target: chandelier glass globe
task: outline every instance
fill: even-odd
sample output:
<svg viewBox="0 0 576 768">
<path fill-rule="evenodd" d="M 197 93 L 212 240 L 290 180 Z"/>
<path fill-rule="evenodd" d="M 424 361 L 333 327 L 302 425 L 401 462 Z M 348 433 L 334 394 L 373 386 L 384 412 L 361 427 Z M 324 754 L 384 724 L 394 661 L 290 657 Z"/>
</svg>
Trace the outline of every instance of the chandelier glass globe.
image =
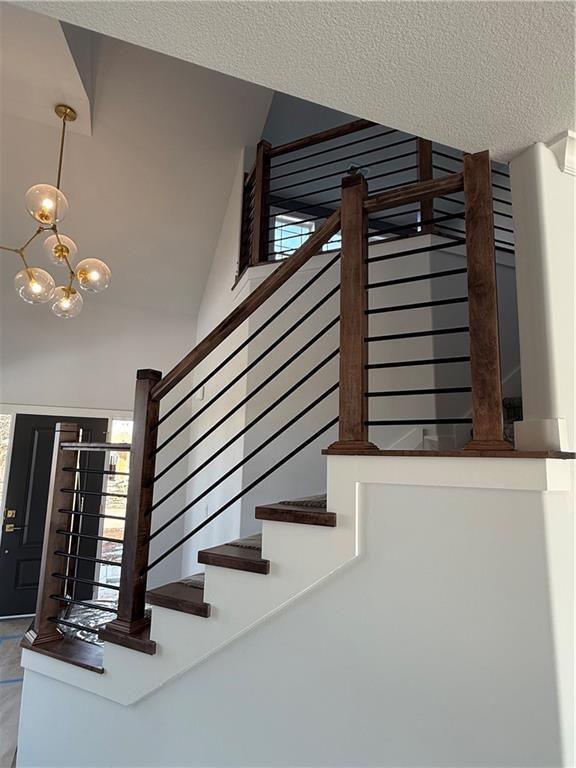
<svg viewBox="0 0 576 768">
<path fill-rule="evenodd" d="M 52 298 L 55 288 L 55 283 L 51 275 L 43 269 L 36 267 L 30 267 L 22 270 L 17 273 L 14 280 L 15 288 L 19 296 L 28 303 L 33 304 L 39 304 L 47 302 Z"/>
<path fill-rule="evenodd" d="M 28 213 L 38 222 L 43 226 L 51 226 L 61 221 L 65 216 L 68 210 L 68 202 L 64 194 L 57 188 L 48 184 L 38 184 L 29 188 L 25 196 L 25 203 Z"/>
<path fill-rule="evenodd" d="M 54 264 L 61 265 L 67 258 L 70 263 L 74 260 L 78 253 L 78 249 L 74 241 L 68 236 L 61 234 L 53 234 L 46 239 L 44 243 L 44 248 L 50 259 Z"/>
<path fill-rule="evenodd" d="M 64 286 L 60 286 L 55 289 L 51 306 L 52 311 L 59 317 L 66 318 L 72 318 L 76 316 L 81 312 L 83 304 L 83 297 L 73 288 L 69 288 Z"/>
<path fill-rule="evenodd" d="M 111 272 L 106 263 L 98 259 L 92 258 L 88 258 L 79 262 L 76 268 L 76 276 L 80 286 L 84 291 L 96 293 L 103 291 L 109 286 L 111 278 Z"/>
</svg>

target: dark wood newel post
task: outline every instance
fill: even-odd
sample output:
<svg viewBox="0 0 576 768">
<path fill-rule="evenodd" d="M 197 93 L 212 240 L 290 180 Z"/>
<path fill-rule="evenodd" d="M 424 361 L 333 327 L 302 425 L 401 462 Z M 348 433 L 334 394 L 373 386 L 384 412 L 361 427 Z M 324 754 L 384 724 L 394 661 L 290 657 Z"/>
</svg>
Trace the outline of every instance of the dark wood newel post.
<svg viewBox="0 0 576 768">
<path fill-rule="evenodd" d="M 368 360 L 368 342 L 367 290 L 368 268 L 367 261 L 368 249 L 367 238 L 368 224 L 364 204 L 367 197 L 367 186 L 365 178 L 359 174 L 344 177 L 342 181 L 341 224 L 340 311 L 340 373 L 339 396 L 339 438 L 328 449 L 353 453 L 357 451 L 377 451 L 377 447 L 369 442 L 367 421 L 368 417 L 368 373 L 366 367 Z"/>
<path fill-rule="evenodd" d="M 253 231 L 250 264 L 254 266 L 260 263 L 268 261 L 269 239 L 269 215 L 270 211 L 269 198 L 270 176 L 270 159 L 271 143 L 261 140 L 257 147 L 254 183 L 254 209 L 252 225 Z"/>
<path fill-rule="evenodd" d="M 465 448 L 477 450 L 510 450 L 510 444 L 504 441 L 501 381 L 497 292 L 491 169 L 489 153 L 485 152 L 464 156 L 464 181 L 468 291 L 473 417 L 473 439 Z"/>
<path fill-rule="evenodd" d="M 54 554 L 58 551 L 66 553 L 68 546 L 68 538 L 57 530 L 70 530 L 73 518 L 60 510 L 69 509 L 70 497 L 62 492 L 62 488 L 70 487 L 70 473 L 65 469 L 76 468 L 78 459 L 78 450 L 61 450 L 61 444 L 79 442 L 79 426 L 72 423 L 57 423 L 55 429 L 55 435 L 42 552 L 35 620 L 33 626 L 26 634 L 26 639 L 33 645 L 38 645 L 62 638 L 62 633 L 54 622 L 48 620 L 58 615 L 60 606 L 50 595 L 64 596 L 67 583 L 55 577 L 55 573 L 66 574 L 67 558 Z"/>
<path fill-rule="evenodd" d="M 429 140 L 418 137 L 417 142 L 418 168 L 418 182 L 428 181 L 433 179 L 433 165 L 432 142 Z M 434 198 L 431 197 L 420 201 L 420 221 L 431 221 L 434 217 Z M 430 224 L 424 224 L 421 228 L 422 234 L 431 234 L 434 230 L 434 225 Z"/>
<path fill-rule="evenodd" d="M 149 541 L 155 460 L 154 451 L 157 444 L 157 425 L 159 412 L 159 400 L 152 399 L 151 391 L 161 378 L 161 372 L 154 370 L 145 369 L 137 371 L 134 411 L 133 436 L 130 457 L 130 469 L 119 598 L 117 618 L 100 633 L 104 640 L 109 633 L 125 635 L 137 634 L 150 622 L 145 613 L 146 575 L 144 571 L 148 563 Z"/>
</svg>

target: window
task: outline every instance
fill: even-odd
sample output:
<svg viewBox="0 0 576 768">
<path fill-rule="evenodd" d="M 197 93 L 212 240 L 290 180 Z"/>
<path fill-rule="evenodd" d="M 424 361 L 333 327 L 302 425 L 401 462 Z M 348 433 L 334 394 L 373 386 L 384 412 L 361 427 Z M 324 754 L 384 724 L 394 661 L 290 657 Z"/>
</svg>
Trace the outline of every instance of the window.
<svg viewBox="0 0 576 768">
<path fill-rule="evenodd" d="M 4 501 L 5 478 L 7 470 L 7 458 L 9 442 L 11 421 L 11 416 L 8 414 L 0 414 L 0 503 Z"/>
<path fill-rule="evenodd" d="M 314 222 L 306 221 L 295 216 L 282 214 L 275 216 L 274 237 L 274 257 L 276 261 L 285 258 L 293 253 L 302 246 L 308 237 L 314 230 Z"/>
</svg>

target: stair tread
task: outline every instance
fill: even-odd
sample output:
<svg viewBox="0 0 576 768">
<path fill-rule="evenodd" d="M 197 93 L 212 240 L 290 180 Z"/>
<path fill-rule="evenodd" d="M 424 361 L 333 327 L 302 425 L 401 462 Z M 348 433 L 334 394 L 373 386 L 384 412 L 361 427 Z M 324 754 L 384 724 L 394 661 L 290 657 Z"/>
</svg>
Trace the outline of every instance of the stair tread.
<svg viewBox="0 0 576 768">
<path fill-rule="evenodd" d="M 319 495 L 300 499 L 284 501 L 258 506 L 255 513 L 256 519 L 283 522 L 330 527 L 336 527 L 336 514 L 326 510 L 326 495 Z"/>
<path fill-rule="evenodd" d="M 204 573 L 199 573 L 178 581 L 168 583 L 152 590 L 147 591 L 146 596 L 147 603 L 207 618 L 210 614 L 211 605 L 204 601 Z"/>
<path fill-rule="evenodd" d="M 99 674 L 104 673 L 103 662 L 103 648 L 78 638 L 64 636 L 60 639 L 37 645 L 33 645 L 25 636 L 21 642 L 21 647 L 59 660 Z"/>
<path fill-rule="evenodd" d="M 198 553 L 198 562 L 200 563 L 264 574 L 269 573 L 270 563 L 261 557 L 261 550 L 262 540 L 261 533 L 229 542 L 225 544 L 203 550 Z"/>
</svg>

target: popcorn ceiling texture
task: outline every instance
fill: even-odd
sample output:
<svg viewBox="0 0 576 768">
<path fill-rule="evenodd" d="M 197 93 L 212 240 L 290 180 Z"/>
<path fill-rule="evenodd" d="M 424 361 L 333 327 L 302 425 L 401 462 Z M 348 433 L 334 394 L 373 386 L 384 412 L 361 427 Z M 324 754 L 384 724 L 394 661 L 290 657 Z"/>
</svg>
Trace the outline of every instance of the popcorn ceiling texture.
<svg viewBox="0 0 576 768">
<path fill-rule="evenodd" d="M 32 1 L 21 4 L 66 21 L 256 83 L 469 151 L 491 150 L 496 159 L 506 160 L 535 141 L 547 141 L 574 125 L 574 4 L 570 2 L 497 2 L 487 1 L 423 2 L 371 0 L 189 0 L 185 2 L 143 1 L 136 2 Z"/>
</svg>

